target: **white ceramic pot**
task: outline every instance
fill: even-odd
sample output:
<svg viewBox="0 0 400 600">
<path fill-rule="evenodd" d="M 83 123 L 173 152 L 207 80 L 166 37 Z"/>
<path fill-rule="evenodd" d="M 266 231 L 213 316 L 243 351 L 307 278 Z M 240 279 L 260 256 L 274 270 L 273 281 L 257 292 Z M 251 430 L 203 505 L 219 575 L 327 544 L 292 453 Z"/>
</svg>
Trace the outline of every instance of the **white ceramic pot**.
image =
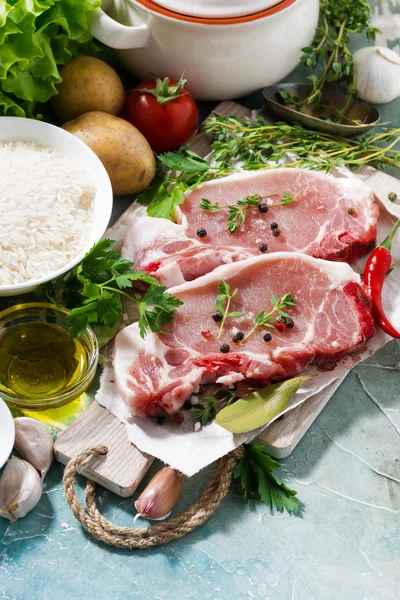
<svg viewBox="0 0 400 600">
<path fill-rule="evenodd" d="M 188 82 L 187 87 L 197 100 L 223 100 L 245 95 L 263 87 L 275 84 L 288 74 L 299 62 L 301 48 L 310 44 L 314 36 L 319 14 L 319 0 L 274 0 L 264 0 L 264 6 L 270 6 L 266 10 L 243 16 L 226 18 L 208 18 L 184 15 L 164 8 L 166 4 L 172 6 L 171 2 L 156 3 L 150 0 L 108 0 L 102 4 L 109 14 L 100 9 L 93 12 L 89 20 L 89 28 L 93 36 L 116 50 L 123 67 L 140 79 L 147 79 L 150 73 L 178 79 L 184 71 Z"/>
</svg>

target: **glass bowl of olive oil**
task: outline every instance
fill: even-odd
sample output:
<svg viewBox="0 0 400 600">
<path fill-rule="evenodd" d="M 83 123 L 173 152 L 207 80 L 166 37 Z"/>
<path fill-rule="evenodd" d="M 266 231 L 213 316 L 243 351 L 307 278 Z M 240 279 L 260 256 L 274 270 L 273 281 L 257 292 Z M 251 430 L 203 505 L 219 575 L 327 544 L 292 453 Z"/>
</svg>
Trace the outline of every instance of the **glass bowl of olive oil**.
<svg viewBox="0 0 400 600">
<path fill-rule="evenodd" d="M 98 360 L 99 350 L 96 336 L 89 326 L 81 337 L 70 339 L 67 327 L 68 310 L 51 304 L 37 302 L 16 305 L 0 312 L 0 397 L 10 405 L 17 408 L 33 410 L 43 410 L 64 405 L 77 398 L 86 391 L 94 377 Z"/>
</svg>

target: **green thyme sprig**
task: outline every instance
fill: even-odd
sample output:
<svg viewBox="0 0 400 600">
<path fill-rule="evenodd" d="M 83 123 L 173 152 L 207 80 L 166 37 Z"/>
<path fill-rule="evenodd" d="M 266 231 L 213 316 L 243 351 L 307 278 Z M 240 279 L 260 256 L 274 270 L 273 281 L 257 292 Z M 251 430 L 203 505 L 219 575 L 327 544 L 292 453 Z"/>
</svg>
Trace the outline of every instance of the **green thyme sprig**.
<svg viewBox="0 0 400 600">
<path fill-rule="evenodd" d="M 228 211 L 227 227 L 225 228 L 231 233 L 237 232 L 240 226 L 244 224 L 247 210 L 251 208 L 258 207 L 262 204 L 263 198 L 257 194 L 239 199 L 235 205 L 229 205 L 223 206 L 211 203 L 208 199 L 203 198 L 200 203 L 200 208 L 209 212 L 215 213 L 225 209 Z"/>
<path fill-rule="evenodd" d="M 289 192 L 283 191 L 282 194 L 282 201 L 277 203 L 269 204 L 269 208 L 273 207 L 290 205 L 293 201 L 297 199 L 302 192 L 307 188 L 307 185 L 305 185 L 293 196 L 288 193 Z"/>
<path fill-rule="evenodd" d="M 249 209 L 255 207 L 261 209 L 265 206 L 265 211 L 261 212 L 267 212 L 269 208 L 290 205 L 300 194 L 307 187 L 305 186 L 293 196 L 284 190 L 282 193 L 282 201 L 270 204 L 263 204 L 265 199 L 278 196 L 280 194 L 274 194 L 263 196 L 256 194 L 239 199 L 235 205 L 220 205 L 216 203 L 211 203 L 207 198 L 202 198 L 200 204 L 200 208 L 209 212 L 215 213 L 225 209 L 228 211 L 227 227 L 226 228 L 230 233 L 234 233 L 245 223 L 246 213 Z"/>
<path fill-rule="evenodd" d="M 389 166 L 398 168 L 400 164 L 400 150 L 396 147 L 400 142 L 400 128 L 388 128 L 356 138 L 349 139 L 305 129 L 299 124 L 290 125 L 282 122 L 271 124 L 260 116 L 255 120 L 226 117 L 215 114 L 206 121 L 200 130 L 211 136 L 211 164 L 201 157 L 186 148 L 176 152 L 170 152 L 157 157 L 157 174 L 150 186 L 138 196 L 138 202 L 146 206 L 148 215 L 173 220 L 175 206 L 183 203 L 185 192 L 196 187 L 205 181 L 225 176 L 237 170 L 239 162 L 243 170 L 274 169 L 278 167 L 297 167 L 323 171 L 330 173 L 335 167 L 344 166 L 354 170 L 366 164 L 377 169 L 384 169 Z"/>
<path fill-rule="evenodd" d="M 369 20 L 371 16 L 371 7 L 368 0 L 320 0 L 320 22 L 312 45 L 302 49 L 301 63 L 305 66 L 312 69 L 323 67 L 320 75 L 312 74 L 308 76 L 312 88 L 306 99 L 300 99 L 286 90 L 280 90 L 280 95 L 287 104 L 294 105 L 298 110 L 302 110 L 307 105 L 315 105 L 321 108 L 331 108 L 335 111 L 329 116 L 330 120 L 339 121 L 346 117 L 346 113 L 352 101 L 357 100 L 356 75 L 353 56 L 349 49 L 349 34 L 360 34 L 365 33 L 369 41 L 374 41 L 379 30 L 369 25 Z M 323 97 L 324 86 L 333 82 L 338 84 L 346 95 L 348 99 L 343 109 L 339 109 L 326 102 Z"/>
<path fill-rule="evenodd" d="M 254 120 L 220 116 L 215 114 L 207 120 L 201 128 L 202 132 L 211 135 L 212 158 L 216 166 L 227 169 L 240 162 L 243 169 L 248 170 L 271 169 L 284 166 L 320 170 L 330 173 L 336 166 L 345 166 L 351 169 L 356 169 L 364 165 L 368 165 L 378 169 L 384 169 L 389 166 L 400 168 L 400 150 L 396 147 L 400 142 L 400 128 L 383 129 L 378 133 L 374 132 L 357 138 L 347 139 L 341 137 L 306 129 L 298 124 L 291 125 L 281 122 L 271 124 L 261 117 Z"/>
<path fill-rule="evenodd" d="M 220 325 L 219 332 L 217 338 L 218 340 L 221 337 L 226 319 L 228 318 L 238 318 L 244 315 L 246 313 L 237 311 L 229 312 L 232 299 L 237 295 L 239 289 L 235 289 L 231 292 L 230 286 L 227 282 L 223 281 L 224 282 L 219 282 L 217 287 L 218 293 L 216 300 L 216 308 L 218 312 L 222 317 L 220 321 Z"/>
<path fill-rule="evenodd" d="M 278 313 L 280 317 L 285 319 L 291 316 L 282 309 L 296 306 L 296 302 L 291 293 L 286 293 L 280 299 L 278 295 L 274 295 L 271 299 L 272 309 L 269 313 L 265 314 L 265 311 L 262 311 L 257 314 L 254 319 L 254 324 L 251 330 L 237 343 L 241 344 L 245 343 L 250 336 L 259 328 L 262 327 L 271 329 L 275 329 L 275 326 L 270 322 L 275 313 Z"/>
</svg>

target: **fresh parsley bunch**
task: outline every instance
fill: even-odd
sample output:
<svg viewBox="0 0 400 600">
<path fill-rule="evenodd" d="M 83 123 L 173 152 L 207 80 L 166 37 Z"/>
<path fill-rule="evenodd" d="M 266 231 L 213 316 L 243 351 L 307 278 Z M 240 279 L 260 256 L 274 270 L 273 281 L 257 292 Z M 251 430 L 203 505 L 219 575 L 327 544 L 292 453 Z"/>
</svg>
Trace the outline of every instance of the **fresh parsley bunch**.
<svg viewBox="0 0 400 600">
<path fill-rule="evenodd" d="M 80 263 L 67 274 L 41 285 L 35 290 L 37 295 L 46 297 L 50 302 L 65 306 L 71 311 L 68 316 L 68 327 L 71 339 L 84 333 L 88 324 L 93 325 L 102 324 L 111 327 L 120 322 L 122 314 L 121 294 L 139 305 L 139 328 L 142 339 L 149 331 L 164 332 L 162 325 L 172 320 L 175 308 L 183 304 L 180 300 L 166 291 L 165 287 L 160 285 L 158 281 L 144 272 L 132 269 L 133 263 L 121 256 L 120 251 L 113 248 L 115 241 L 108 239 L 103 239 L 93 246 Z M 138 299 L 123 291 L 133 286 L 136 281 L 150 285 L 143 298 Z"/>
</svg>

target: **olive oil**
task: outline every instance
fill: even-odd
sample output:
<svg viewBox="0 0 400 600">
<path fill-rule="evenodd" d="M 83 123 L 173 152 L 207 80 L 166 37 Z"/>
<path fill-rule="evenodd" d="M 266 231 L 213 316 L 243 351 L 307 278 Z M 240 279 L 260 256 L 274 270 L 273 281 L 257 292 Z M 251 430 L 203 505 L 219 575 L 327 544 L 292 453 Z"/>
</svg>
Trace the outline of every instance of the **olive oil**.
<svg viewBox="0 0 400 600">
<path fill-rule="evenodd" d="M 88 357 L 87 350 L 79 339 L 70 339 L 67 332 L 53 323 L 43 322 L 26 322 L 2 329 L 0 336 L 0 386 L 8 393 L 21 397 L 42 400 L 56 396 L 68 391 L 87 370 L 88 364 Z"/>
</svg>

